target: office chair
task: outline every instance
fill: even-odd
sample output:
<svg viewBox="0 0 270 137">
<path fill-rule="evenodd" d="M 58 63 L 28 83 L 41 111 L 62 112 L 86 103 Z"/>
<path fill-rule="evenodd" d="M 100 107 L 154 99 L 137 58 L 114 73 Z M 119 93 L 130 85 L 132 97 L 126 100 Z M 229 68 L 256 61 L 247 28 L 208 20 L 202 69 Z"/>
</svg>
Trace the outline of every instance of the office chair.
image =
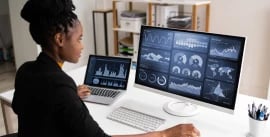
<svg viewBox="0 0 270 137">
<path fill-rule="evenodd" d="M 17 137 L 18 136 L 17 133 L 11 133 L 13 134 L 9 134 L 1 136 L 0 137 Z"/>
</svg>

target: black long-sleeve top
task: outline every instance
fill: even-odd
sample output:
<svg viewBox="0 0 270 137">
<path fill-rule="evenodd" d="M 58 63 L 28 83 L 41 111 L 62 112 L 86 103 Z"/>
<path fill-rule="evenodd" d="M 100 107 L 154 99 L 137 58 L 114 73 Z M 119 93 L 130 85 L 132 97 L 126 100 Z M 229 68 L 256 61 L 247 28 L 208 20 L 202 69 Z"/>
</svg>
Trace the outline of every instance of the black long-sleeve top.
<svg viewBox="0 0 270 137">
<path fill-rule="evenodd" d="M 35 61 L 24 63 L 17 72 L 15 82 L 15 91 L 12 106 L 13 110 L 18 116 L 18 133 L 19 137 L 108 137 L 91 116 L 87 108 L 77 94 L 77 87 L 74 81 L 64 72 L 61 69 L 56 62 L 44 53 L 41 53 Z"/>
</svg>

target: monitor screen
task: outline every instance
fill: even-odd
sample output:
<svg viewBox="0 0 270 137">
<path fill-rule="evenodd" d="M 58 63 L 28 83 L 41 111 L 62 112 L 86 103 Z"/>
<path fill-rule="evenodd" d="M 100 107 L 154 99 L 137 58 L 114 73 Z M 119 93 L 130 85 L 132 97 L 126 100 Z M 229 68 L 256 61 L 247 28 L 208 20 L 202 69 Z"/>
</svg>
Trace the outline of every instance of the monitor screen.
<svg viewBox="0 0 270 137">
<path fill-rule="evenodd" d="M 197 104 L 210 105 L 215 106 L 229 110 L 234 110 L 238 87 L 245 41 L 244 37 L 226 35 L 210 33 L 164 28 L 148 26 L 142 26 L 140 36 L 139 48 L 135 80 L 135 84 L 145 87 L 149 87 L 152 91 L 166 95 L 187 100 Z"/>
</svg>

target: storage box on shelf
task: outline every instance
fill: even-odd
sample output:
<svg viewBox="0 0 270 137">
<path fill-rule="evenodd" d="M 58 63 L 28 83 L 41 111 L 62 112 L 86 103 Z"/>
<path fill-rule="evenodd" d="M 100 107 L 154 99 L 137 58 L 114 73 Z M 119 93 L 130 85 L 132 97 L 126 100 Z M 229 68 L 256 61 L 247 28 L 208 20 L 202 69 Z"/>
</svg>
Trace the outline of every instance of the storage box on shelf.
<svg viewBox="0 0 270 137">
<path fill-rule="evenodd" d="M 140 26 L 145 23 L 148 25 L 164 27 L 170 27 L 183 29 L 187 29 L 198 30 L 199 28 L 205 30 L 199 30 L 209 32 L 210 8 L 210 0 L 112 0 L 113 13 L 113 20 L 114 42 L 114 51 L 115 55 L 119 55 L 119 49 L 120 51 L 119 44 L 119 38 L 119 34 L 124 32 L 129 34 L 130 39 L 132 39 L 133 53 L 133 61 L 137 59 L 136 55 L 139 40 Z M 142 3 L 143 5 L 147 5 L 146 11 L 146 17 L 129 18 L 121 14 L 119 19 L 118 16 L 118 11 L 117 3 L 119 2 L 128 3 L 127 13 L 131 14 L 133 10 L 134 12 L 133 5 L 135 3 Z M 179 9 L 180 6 L 187 6 L 191 7 L 191 13 L 187 14 L 179 14 L 181 13 Z M 205 9 L 203 21 L 198 19 L 202 19 L 199 16 L 199 12 L 202 12 L 198 9 L 203 6 Z M 146 19 L 146 21 L 143 20 Z"/>
<path fill-rule="evenodd" d="M 179 15 L 177 16 L 176 16 L 168 18 L 167 25 L 167 27 L 171 28 L 184 29 L 191 29 L 191 25 L 192 21 L 191 16 Z"/>
<path fill-rule="evenodd" d="M 179 9 L 178 5 L 156 5 L 155 8 L 155 10 L 153 10 L 155 15 L 155 21 L 153 21 L 154 25 L 153 23 L 152 25 L 160 27 L 168 27 L 167 22 L 168 18 L 174 17 L 178 15 L 179 11 Z"/>
<path fill-rule="evenodd" d="M 129 11 L 124 11 L 121 13 L 120 22 L 120 28 L 128 31 L 134 31 L 139 33 L 141 25 L 145 25 L 146 21 L 146 13 L 141 11 L 133 10 L 127 10 Z"/>
</svg>

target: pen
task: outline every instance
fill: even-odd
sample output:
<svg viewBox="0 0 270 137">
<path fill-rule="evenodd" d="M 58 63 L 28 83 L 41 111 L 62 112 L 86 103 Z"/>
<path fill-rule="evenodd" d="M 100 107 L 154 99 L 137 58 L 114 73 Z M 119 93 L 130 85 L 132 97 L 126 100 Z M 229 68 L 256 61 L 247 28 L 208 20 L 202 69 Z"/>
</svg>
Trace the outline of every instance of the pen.
<svg viewBox="0 0 270 137">
<path fill-rule="evenodd" d="M 251 118 L 252 116 L 250 106 L 250 104 L 248 104 L 248 113 Z"/>
<path fill-rule="evenodd" d="M 266 116 L 265 114 L 264 120 L 268 120 L 269 114 L 270 114 L 269 112 Z"/>
<path fill-rule="evenodd" d="M 262 106 L 262 105 L 261 103 L 258 107 L 259 112 L 260 111 Z"/>
<path fill-rule="evenodd" d="M 268 109 L 269 108 L 265 106 L 265 109 L 264 110 L 266 115 Z"/>
<path fill-rule="evenodd" d="M 259 108 L 261 106 L 259 106 L 257 110 L 256 108 L 256 119 L 259 120 L 261 116 L 261 112 Z"/>
<path fill-rule="evenodd" d="M 256 111 L 257 109 L 255 105 L 254 106 L 252 112 L 253 110 L 252 114 L 253 112 L 253 118 L 256 119 L 257 119 L 257 115 Z"/>
<path fill-rule="evenodd" d="M 263 111 L 259 111 L 258 120 L 265 120 L 265 115 Z"/>
<path fill-rule="evenodd" d="M 253 101 L 251 111 L 251 117 L 255 119 L 256 119 L 255 114 L 255 105 Z"/>
</svg>

